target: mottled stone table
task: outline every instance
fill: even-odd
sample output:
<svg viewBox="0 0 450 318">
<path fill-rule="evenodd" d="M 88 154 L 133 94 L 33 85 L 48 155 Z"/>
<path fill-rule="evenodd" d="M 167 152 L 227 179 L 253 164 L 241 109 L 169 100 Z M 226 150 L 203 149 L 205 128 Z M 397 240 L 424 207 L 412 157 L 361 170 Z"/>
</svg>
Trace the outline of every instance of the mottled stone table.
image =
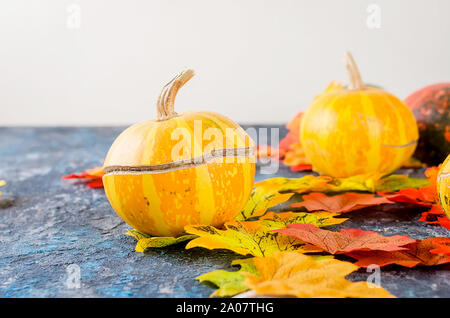
<svg viewBox="0 0 450 318">
<path fill-rule="evenodd" d="M 199 248 L 185 250 L 183 244 L 163 249 L 155 249 L 143 254 L 134 251 L 135 239 L 122 234 L 129 228 L 115 213 L 110 206 L 102 189 L 91 189 L 62 180 L 60 176 L 100 165 L 110 145 L 123 128 L 0 128 L 0 177 L 9 183 L 0 190 L 4 193 L 0 198 L 0 297 L 206 297 L 215 289 L 194 280 L 196 276 L 215 269 L 230 269 L 231 260 L 240 257 L 229 251 L 211 251 Z M 407 234 L 414 238 L 424 238 L 432 236 L 449 236 L 449 230 L 419 222 L 421 209 L 400 209 L 396 207 L 373 208 L 347 214 L 352 218 L 340 226 L 374 230 L 387 235 Z M 381 285 L 398 297 L 450 297 L 450 267 L 445 265 L 436 267 L 408 269 L 397 266 L 383 268 L 381 274 Z M 71 264 L 78 266 L 81 274 L 80 289 L 70 280 Z M 281 167 L 276 176 L 297 177 L 303 174 L 290 172 L 287 167 Z M 363 280 L 369 275 L 364 269 L 349 276 L 350 280 Z M 274 176 L 257 174 L 256 179 L 260 180 Z M 280 135 L 287 133 L 282 127 Z"/>
</svg>

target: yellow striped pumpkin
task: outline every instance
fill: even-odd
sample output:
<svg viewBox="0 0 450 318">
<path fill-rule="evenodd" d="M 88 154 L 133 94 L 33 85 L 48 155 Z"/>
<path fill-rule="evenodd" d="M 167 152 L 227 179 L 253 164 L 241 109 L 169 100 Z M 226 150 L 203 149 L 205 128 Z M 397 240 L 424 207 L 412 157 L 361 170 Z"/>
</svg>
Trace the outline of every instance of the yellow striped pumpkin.
<svg viewBox="0 0 450 318">
<path fill-rule="evenodd" d="M 305 153 L 316 172 L 335 177 L 346 177 L 369 173 L 381 173 L 388 174 L 399 168 L 413 153 L 416 147 L 418 138 L 418 129 L 414 116 L 408 107 L 399 99 L 386 91 L 379 88 L 365 86 L 362 81 L 357 67 L 351 55 L 346 53 L 346 64 L 350 77 L 350 84 L 348 88 L 332 84 L 323 93 L 316 97 L 303 116 L 300 127 L 300 138 Z"/>
<path fill-rule="evenodd" d="M 440 203 L 447 216 L 450 217 L 450 153 L 444 162 L 441 167 L 438 174 L 437 181 L 437 191 Z"/>
<path fill-rule="evenodd" d="M 255 162 L 253 151 L 254 143 L 240 126 L 224 116 L 210 112 L 191 111 L 178 114 L 174 112 L 174 102 L 177 92 L 194 74 L 191 69 L 181 73 L 163 88 L 157 104 L 158 118 L 133 125 L 121 133 L 114 142 L 107 155 L 104 164 L 105 175 L 103 178 L 106 194 L 112 206 L 121 218 L 135 229 L 153 236 L 178 236 L 184 233 L 184 225 L 199 224 L 219 226 L 232 219 L 239 213 L 249 199 L 254 182 Z"/>
</svg>

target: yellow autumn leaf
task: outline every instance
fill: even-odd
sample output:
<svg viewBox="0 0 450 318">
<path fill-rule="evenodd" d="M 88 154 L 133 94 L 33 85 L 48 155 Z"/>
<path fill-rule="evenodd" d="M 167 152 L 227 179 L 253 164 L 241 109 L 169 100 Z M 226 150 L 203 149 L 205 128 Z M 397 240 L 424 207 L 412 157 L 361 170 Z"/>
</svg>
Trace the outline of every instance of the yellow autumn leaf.
<svg viewBox="0 0 450 318">
<path fill-rule="evenodd" d="M 223 230 L 207 225 L 190 225 L 185 227 L 185 232 L 199 236 L 187 244 L 186 249 L 197 247 L 201 247 L 209 249 L 228 249 L 242 255 L 267 256 L 279 251 L 313 252 L 314 250 L 309 247 L 305 250 L 302 249 L 303 241 L 284 235 L 279 235 L 271 230 L 283 227 L 287 224 L 304 222 L 307 224 L 313 224 L 317 226 L 322 226 L 341 223 L 345 220 L 334 218 L 334 213 L 323 214 L 301 213 L 286 212 L 277 214 L 273 220 L 269 219 L 275 216 L 274 214 L 260 220 L 252 221 L 232 221 L 225 224 L 225 229 Z"/>
<path fill-rule="evenodd" d="M 196 237 L 195 235 L 185 235 L 178 237 L 153 237 L 143 233 L 134 229 L 130 229 L 124 234 L 132 237 L 136 239 L 137 241 L 135 249 L 138 252 L 144 252 L 148 248 L 157 248 L 164 247 L 176 244 L 192 239 Z"/>
<path fill-rule="evenodd" d="M 353 191 L 369 192 L 374 193 L 381 191 L 397 191 L 403 188 L 418 188 L 428 185 L 429 181 L 425 178 L 411 178 L 406 175 L 391 175 L 385 176 L 378 173 L 374 173 L 342 178 L 334 178 L 326 176 L 321 176 L 307 175 L 300 178 L 271 178 L 256 183 L 251 196 L 245 207 L 236 218 L 236 220 L 243 221 L 264 215 L 270 208 L 287 201 L 296 193 L 301 194 L 312 192 L 323 192 L 331 194 Z"/>
<path fill-rule="evenodd" d="M 0 187 L 6 185 L 6 182 L 4 180 L 0 180 Z M 0 196 L 2 194 L 1 190 L 0 192 Z"/>
<path fill-rule="evenodd" d="M 329 258 L 319 259 L 293 252 L 276 252 L 273 256 L 253 258 L 253 262 L 258 274 L 243 272 L 247 279 L 243 282 L 257 295 L 290 296 L 305 298 L 327 297 L 338 298 L 348 297 L 369 298 L 380 298 L 393 297 L 388 291 L 371 283 L 365 282 L 351 282 L 345 279 L 347 275 L 357 270 L 357 266 L 351 263 Z"/>
<path fill-rule="evenodd" d="M 297 212 L 285 212 L 281 213 L 269 212 L 265 215 L 260 218 L 259 222 L 267 229 L 273 230 L 287 227 L 287 225 L 292 224 L 298 223 L 305 224 L 313 224 L 318 227 L 322 227 L 332 225 L 340 224 L 349 219 L 347 218 L 335 218 L 335 216 L 340 216 L 340 213 L 335 213 L 323 211 L 311 213 Z"/>
<path fill-rule="evenodd" d="M 257 274 L 257 271 L 255 267 L 251 258 L 247 259 L 242 259 L 234 260 L 232 263 L 233 266 L 240 265 L 240 270 L 232 272 L 224 270 L 218 270 L 206 273 L 197 277 L 196 280 L 202 283 L 207 282 L 213 284 L 219 288 L 211 294 L 210 297 L 230 297 L 248 290 L 248 287 L 244 283 L 246 277 L 242 272 Z"/>
<path fill-rule="evenodd" d="M 315 191 L 319 191 L 332 179 L 329 177 L 317 177 L 312 175 L 308 175 L 300 178 L 273 178 L 264 180 L 256 183 L 250 198 L 245 207 L 236 218 L 238 221 L 243 221 L 253 217 L 257 217 L 265 214 L 268 209 L 274 206 L 287 201 L 296 193 L 301 193 Z"/>
<path fill-rule="evenodd" d="M 425 178 L 412 178 L 406 175 L 401 175 L 397 174 L 385 176 L 385 175 L 378 173 L 372 173 L 343 178 L 333 178 L 327 183 L 322 192 L 337 193 L 341 192 L 358 191 L 369 192 L 373 193 L 381 191 L 397 191 L 403 188 L 416 188 L 428 185 L 429 181 Z"/>
<path fill-rule="evenodd" d="M 247 258 L 245 259 L 237 259 L 232 262 L 232 266 L 240 266 L 239 270 L 235 271 L 217 270 L 200 275 L 195 279 L 202 283 L 207 283 L 215 285 L 218 289 L 211 294 L 210 297 L 230 297 L 240 294 L 236 297 L 245 296 L 245 292 L 249 290 L 248 286 L 244 284 L 246 277 L 243 273 L 250 273 L 258 275 L 258 272 L 253 262 L 253 258 Z M 319 256 L 313 255 L 313 259 L 327 259 L 334 257 L 330 255 L 324 256 Z"/>
</svg>

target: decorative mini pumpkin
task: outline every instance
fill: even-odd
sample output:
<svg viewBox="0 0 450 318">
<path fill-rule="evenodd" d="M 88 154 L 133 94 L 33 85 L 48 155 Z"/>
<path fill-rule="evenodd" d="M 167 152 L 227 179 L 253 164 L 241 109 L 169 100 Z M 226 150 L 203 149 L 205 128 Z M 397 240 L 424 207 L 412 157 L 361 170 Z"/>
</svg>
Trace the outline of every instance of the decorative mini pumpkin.
<svg viewBox="0 0 450 318">
<path fill-rule="evenodd" d="M 419 142 L 414 155 L 417 159 L 430 165 L 436 165 L 442 162 L 450 151 L 450 83 L 440 83 L 425 87 L 413 93 L 404 100 L 413 112 L 417 121 L 419 129 Z"/>
<path fill-rule="evenodd" d="M 449 154 L 443 164 L 439 171 L 437 179 L 437 191 L 440 203 L 447 216 L 450 217 L 450 154 Z"/>
<path fill-rule="evenodd" d="M 155 236 L 178 236 L 184 233 L 184 225 L 201 224 L 219 226 L 235 217 L 241 210 L 249 199 L 254 182 L 255 162 L 253 141 L 239 125 L 224 116 L 210 112 L 191 111 L 178 114 L 174 112 L 174 103 L 177 92 L 195 73 L 188 69 L 177 76 L 163 88 L 157 103 L 157 120 L 148 120 L 129 127 L 118 136 L 109 150 L 104 163 L 105 176 L 103 178 L 106 194 L 113 208 L 124 221 L 139 231 Z"/>
<path fill-rule="evenodd" d="M 321 95 L 317 96 L 303 116 L 300 131 L 301 142 L 306 155 L 316 172 L 335 177 L 346 177 L 369 173 L 382 173 L 387 174 L 396 170 L 412 155 L 417 144 L 418 134 L 417 124 L 411 111 L 403 102 L 391 94 L 379 88 L 365 86 L 362 81 L 357 67 L 351 55 L 347 53 L 345 57 L 346 64 L 350 77 L 350 84 L 348 88 L 333 84 L 328 87 Z"/>
</svg>

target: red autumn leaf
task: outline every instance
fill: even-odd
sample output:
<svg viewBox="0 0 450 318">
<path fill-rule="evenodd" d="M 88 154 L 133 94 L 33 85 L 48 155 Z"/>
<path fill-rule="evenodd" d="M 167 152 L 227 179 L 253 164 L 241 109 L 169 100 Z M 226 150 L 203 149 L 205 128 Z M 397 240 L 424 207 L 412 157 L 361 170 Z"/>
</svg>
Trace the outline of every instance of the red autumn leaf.
<svg viewBox="0 0 450 318">
<path fill-rule="evenodd" d="M 311 171 L 312 171 L 312 165 L 308 164 L 298 164 L 300 165 L 292 166 L 291 165 L 290 170 L 294 172 Z"/>
<path fill-rule="evenodd" d="M 418 220 L 424 222 L 431 224 L 436 224 L 440 225 L 449 230 L 450 230 L 450 220 L 446 215 L 439 203 L 437 204 L 433 204 L 430 210 L 422 213 L 422 217 Z"/>
<path fill-rule="evenodd" d="M 430 250 L 431 253 L 436 254 L 441 254 L 450 255 L 450 238 L 448 237 L 438 237 L 440 238 L 435 238 L 433 239 L 433 243 L 440 247 Z"/>
<path fill-rule="evenodd" d="M 442 216 L 444 217 L 438 217 L 438 224 L 440 225 L 448 230 L 450 230 L 450 219 L 446 216 Z"/>
<path fill-rule="evenodd" d="M 300 112 L 294 116 L 294 118 L 285 126 L 289 130 L 286 136 L 280 141 L 279 148 L 279 158 L 283 160 L 283 163 L 291 167 L 291 171 L 301 171 L 312 170 L 312 167 L 303 150 L 300 140 L 299 131 L 300 133 L 300 125 L 303 114 L 303 112 Z"/>
<path fill-rule="evenodd" d="M 439 167 L 428 167 L 430 168 L 426 169 L 425 174 L 428 179 L 430 183 L 429 187 L 434 192 L 436 196 L 435 200 L 438 201 L 437 194 L 437 179 L 438 175 L 441 165 L 437 166 Z"/>
<path fill-rule="evenodd" d="M 439 167 L 430 167 L 424 172 L 429 181 L 429 185 L 424 187 L 418 188 L 408 188 L 402 189 L 395 193 L 389 192 L 379 192 L 378 194 L 383 196 L 394 202 L 406 203 L 410 203 L 425 206 L 430 206 L 438 201 L 436 187 L 437 178 Z"/>
<path fill-rule="evenodd" d="M 102 167 L 96 167 L 96 168 L 85 170 L 84 172 L 77 174 L 76 173 L 68 175 L 62 177 L 63 180 L 73 179 L 77 179 L 86 185 L 87 187 L 92 188 L 103 188 L 103 184 L 102 179 L 104 172 Z"/>
<path fill-rule="evenodd" d="M 285 137 L 280 141 L 279 146 L 280 153 L 280 157 L 284 157 L 284 156 L 287 152 L 291 150 L 291 146 L 299 141 L 298 133 L 292 132 L 294 131 L 289 131 Z"/>
<path fill-rule="evenodd" d="M 431 206 L 435 201 L 435 191 L 430 188 L 432 187 L 428 186 L 417 189 L 413 188 L 408 188 L 402 189 L 395 193 L 389 192 L 378 192 L 378 194 L 388 199 L 393 202 L 404 203 L 409 203 L 426 206 Z"/>
<path fill-rule="evenodd" d="M 328 196 L 319 192 L 315 192 L 303 196 L 304 201 L 292 204 L 291 207 L 297 208 L 298 207 L 304 207 L 309 211 L 315 211 L 320 210 L 338 213 L 343 213 L 371 206 L 383 204 L 392 202 L 383 197 L 377 197 L 373 194 L 366 194 L 349 192 L 338 195 Z"/>
<path fill-rule="evenodd" d="M 411 268 L 417 266 L 430 266 L 450 263 L 450 255 L 432 253 L 431 251 L 442 247 L 434 242 L 438 238 L 430 238 L 414 243 L 407 246 L 408 250 L 390 252 L 382 251 L 359 251 L 345 254 L 358 260 L 355 265 L 362 267 L 366 267 L 373 264 L 376 264 L 380 266 L 384 266 L 392 264 L 395 264 Z"/>
<path fill-rule="evenodd" d="M 274 230 L 277 232 L 294 237 L 311 244 L 331 254 L 347 253 L 357 251 L 378 250 L 390 252 L 394 251 L 398 251 L 406 249 L 405 245 L 416 242 L 416 240 L 412 239 L 405 235 L 397 235 L 389 237 L 385 237 L 373 231 L 364 231 L 356 229 L 343 229 L 339 232 L 335 232 L 321 229 L 311 224 L 292 224 L 282 229 Z"/>
<path fill-rule="evenodd" d="M 439 220 L 438 219 L 445 216 L 445 214 L 442 208 L 439 204 L 435 204 L 433 205 L 432 205 L 430 210 L 423 212 L 421 218 L 418 220 L 424 222 L 431 224 L 438 224 Z"/>
</svg>

